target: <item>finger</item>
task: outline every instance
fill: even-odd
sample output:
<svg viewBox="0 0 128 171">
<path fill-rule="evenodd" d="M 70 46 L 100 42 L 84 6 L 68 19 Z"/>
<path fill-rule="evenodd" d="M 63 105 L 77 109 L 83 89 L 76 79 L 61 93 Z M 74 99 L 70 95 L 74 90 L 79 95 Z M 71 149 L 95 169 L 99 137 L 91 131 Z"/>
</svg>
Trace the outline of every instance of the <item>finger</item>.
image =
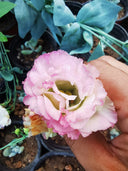
<svg viewBox="0 0 128 171">
<path fill-rule="evenodd" d="M 127 75 L 128 73 L 128 66 L 124 63 L 121 62 L 110 56 L 103 56 L 100 58 L 109 64 L 113 67 L 114 67 L 126 73 Z"/>
<path fill-rule="evenodd" d="M 121 135 L 112 140 L 111 144 L 113 145 L 111 146 L 112 150 L 121 161 L 128 167 L 128 134 L 121 134 Z"/>
<path fill-rule="evenodd" d="M 128 134 L 126 133 L 124 133 L 120 135 L 112 140 L 111 142 L 113 146 L 120 149 L 124 151 L 128 151 Z M 128 157 L 128 152 L 127 155 Z"/>
<path fill-rule="evenodd" d="M 71 148 L 71 149 L 81 164 L 85 169 L 86 170 L 91 171 L 95 170 L 96 171 L 104 170 L 105 171 L 112 171 L 116 170 L 117 171 L 121 170 L 122 171 L 126 171 L 125 167 L 122 164 L 111 152 L 109 146 L 102 135 L 98 132 L 93 134 L 92 134 L 89 136 L 85 138 L 84 138 L 80 136 L 78 140 L 71 140 L 68 138 L 66 138 L 66 141 Z"/>
<path fill-rule="evenodd" d="M 115 62 L 112 66 L 111 62 L 111 60 L 113 64 L 115 60 L 114 61 L 112 59 L 108 60 L 104 60 L 105 57 L 102 57 L 98 59 L 90 62 L 92 64 L 98 69 L 100 73 L 100 77 L 99 78 L 103 83 L 104 87 L 108 94 L 108 95 L 114 103 L 116 109 L 118 113 L 118 123 L 119 129 L 123 132 L 128 132 L 128 126 L 127 128 L 128 122 L 128 79 L 127 68 L 119 62 Z"/>
</svg>

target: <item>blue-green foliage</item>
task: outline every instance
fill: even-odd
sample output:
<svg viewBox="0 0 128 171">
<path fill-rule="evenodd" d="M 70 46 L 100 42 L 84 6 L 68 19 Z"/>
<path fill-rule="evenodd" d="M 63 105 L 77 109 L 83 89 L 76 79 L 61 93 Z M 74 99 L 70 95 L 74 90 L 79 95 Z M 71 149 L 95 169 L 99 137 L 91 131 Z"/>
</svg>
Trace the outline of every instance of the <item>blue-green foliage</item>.
<svg viewBox="0 0 128 171">
<path fill-rule="evenodd" d="M 112 29 L 117 18 L 118 12 L 119 12 L 121 8 L 115 4 L 109 2 L 105 0 L 94 0 L 84 5 L 79 11 L 76 17 L 76 20 L 72 21 L 72 22 L 76 23 L 77 27 L 73 33 L 73 28 L 71 24 L 72 30 L 69 28 L 66 33 L 62 39 L 61 46 L 62 49 L 66 50 L 71 53 L 69 54 L 80 53 L 84 53 L 89 52 L 93 45 L 93 35 L 91 31 L 89 31 L 91 27 L 92 28 L 99 29 L 107 33 L 109 33 Z M 90 27 L 89 30 L 85 27 L 88 26 Z M 76 33 L 80 33 L 78 34 L 76 36 Z"/>
<path fill-rule="evenodd" d="M 33 36 L 38 39 L 43 33 L 46 30 L 42 29 L 45 27 L 45 23 L 44 23 L 41 18 L 40 20 L 41 14 L 41 12 L 36 11 L 37 5 L 34 10 L 34 8 L 33 8 L 24 1 L 22 0 L 16 0 L 16 7 L 14 9 L 15 15 L 18 23 L 18 27 L 19 35 L 23 38 L 25 37 L 27 33 L 32 31 L 32 36 Z M 35 29 L 38 28 L 37 30 Z M 39 4 L 39 0 L 38 1 Z M 41 1 L 43 0 L 40 0 Z"/>
<path fill-rule="evenodd" d="M 119 12 L 121 8 L 115 4 L 113 3 L 111 3 L 105 0 L 95 0 L 88 3 L 81 8 L 77 16 L 77 20 L 78 22 L 92 27 L 96 27 L 101 29 L 108 33 L 109 32 L 111 31 L 115 22 L 117 18 L 118 12 Z M 86 11 L 86 16 L 85 14 Z"/>
<path fill-rule="evenodd" d="M 18 154 L 21 154 L 24 150 L 24 146 L 14 145 L 16 146 L 13 146 L 5 148 L 3 152 L 3 156 L 8 157 L 13 157 Z"/>
<path fill-rule="evenodd" d="M 75 22 L 75 18 L 76 18 L 71 11 L 65 4 L 63 0 L 54 0 L 54 5 L 53 14 L 54 14 L 53 16 L 54 24 L 58 26 L 65 26 L 65 25 L 73 22 L 74 20 Z"/>
<path fill-rule="evenodd" d="M 15 0 L 16 6 L 14 10 L 18 25 L 19 34 L 23 39 L 27 33 L 30 32 L 32 36 L 32 38 L 36 40 L 40 38 L 43 33 L 48 29 L 51 31 L 53 37 L 56 41 L 61 49 L 65 50 L 71 54 L 78 54 L 85 53 L 90 51 L 93 45 L 93 36 L 96 36 L 100 40 L 101 44 L 104 43 L 108 46 L 112 48 L 113 43 L 117 44 L 127 52 L 127 47 L 124 42 L 120 42 L 112 37 L 108 37 L 108 33 L 113 29 L 116 19 L 117 21 L 118 14 L 121 9 L 121 7 L 114 3 L 107 0 L 94 0 L 87 3 L 80 9 L 77 15 L 74 15 L 73 13 L 65 3 L 64 0 Z M 93 56 L 100 56 L 103 52 L 103 48 L 99 48 L 100 43 L 93 53 Z M 117 53 L 123 57 L 118 51 Z M 124 58 L 128 58 L 126 55 Z M 109 44 L 110 40 L 112 42 Z"/>
</svg>

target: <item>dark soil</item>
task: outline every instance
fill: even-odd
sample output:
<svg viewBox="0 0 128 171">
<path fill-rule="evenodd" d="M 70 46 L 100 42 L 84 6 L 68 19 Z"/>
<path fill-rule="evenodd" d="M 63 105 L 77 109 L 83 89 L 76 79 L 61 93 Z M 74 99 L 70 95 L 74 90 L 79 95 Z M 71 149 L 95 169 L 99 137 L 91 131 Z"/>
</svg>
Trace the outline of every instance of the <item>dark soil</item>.
<svg viewBox="0 0 128 171">
<path fill-rule="evenodd" d="M 42 166 L 38 169 L 35 171 L 85 171 L 85 170 L 79 163 L 76 158 L 72 157 L 62 156 L 53 156 L 55 157 L 48 158 Z"/>
<path fill-rule="evenodd" d="M 118 57 L 119 59 L 119 55 L 113 50 L 109 47 L 106 47 L 104 50 L 105 55 L 111 56 L 117 59 Z M 90 52 L 92 53 L 98 44 L 99 43 L 99 39 L 97 37 L 93 36 L 94 42 L 93 47 Z M 113 47 L 121 53 L 123 52 L 121 48 L 116 45 L 112 45 Z"/>
<path fill-rule="evenodd" d="M 34 160 L 37 153 L 37 149 L 38 147 L 37 142 L 35 137 L 29 137 L 31 138 L 27 138 L 23 141 L 22 146 L 24 146 L 24 151 L 20 154 L 15 155 L 17 156 L 12 157 L 8 158 L 10 157 L 4 157 L 2 153 L 3 151 L 2 149 L 0 152 L 0 162 L 3 166 L 7 166 L 6 167 L 15 169 L 18 168 L 23 168 L 28 165 Z M 16 135 L 13 133 L 12 133 L 15 129 L 14 125 L 13 128 L 10 126 L 4 129 L 5 130 L 0 130 L 0 147 L 2 147 L 10 142 L 15 138 L 16 138 Z"/>
<path fill-rule="evenodd" d="M 55 141 L 53 142 L 61 146 L 68 146 L 64 138 L 61 136 L 57 134 L 56 136 L 51 138 L 53 140 L 51 141 Z"/>
<path fill-rule="evenodd" d="M 118 19 L 120 19 L 124 17 L 125 15 L 125 11 L 123 5 L 119 3 L 118 5 L 121 7 L 122 7 L 122 8 L 118 14 Z"/>
<path fill-rule="evenodd" d="M 29 71 L 32 67 L 35 59 L 39 56 L 44 52 L 50 52 L 54 50 L 57 50 L 58 49 L 58 45 L 57 44 L 53 38 L 50 34 L 49 32 L 45 32 L 42 37 L 38 40 L 38 43 L 36 47 L 35 46 L 35 50 L 40 44 L 42 47 L 42 51 L 38 52 L 32 51 L 34 52 L 29 55 L 25 55 L 21 53 L 21 45 L 24 45 L 25 42 L 29 40 L 30 40 L 30 35 L 28 35 L 24 38 L 26 39 L 20 39 L 18 36 L 13 39 L 10 45 L 10 54 L 9 54 L 11 62 L 12 62 L 12 65 L 19 67 L 24 70 Z M 25 47 L 24 50 L 31 50 L 29 49 Z"/>
<path fill-rule="evenodd" d="M 19 98 L 21 94 L 19 94 L 24 92 L 23 87 L 24 86 L 20 85 L 18 86 L 17 86 L 16 90 L 17 88 L 17 98 L 16 102 L 15 109 L 13 112 L 13 114 L 21 118 L 22 118 L 25 113 L 25 108 L 28 108 L 24 105 L 23 101 L 20 101 Z"/>
<path fill-rule="evenodd" d="M 113 57 L 117 59 L 118 57 L 119 59 L 119 54 L 118 54 L 113 50 L 109 47 L 106 47 L 104 51 L 106 56 L 107 55 L 108 55 Z M 116 45 L 114 45 L 112 46 L 116 49 L 121 53 L 123 52 L 121 48 Z"/>
<path fill-rule="evenodd" d="M 39 53 L 34 52 L 30 55 L 23 55 L 21 52 L 21 48 L 19 47 L 16 49 L 18 53 L 17 56 L 17 61 L 18 59 L 21 64 L 24 63 L 22 64 L 26 67 L 25 68 L 29 70 L 29 68 L 30 70 L 33 65 L 34 61 L 37 57 L 41 55 L 41 52 Z M 39 40 L 38 43 L 38 45 L 42 45 L 43 47 L 43 40 Z M 23 50 L 27 50 L 27 48 L 26 48 Z"/>
</svg>

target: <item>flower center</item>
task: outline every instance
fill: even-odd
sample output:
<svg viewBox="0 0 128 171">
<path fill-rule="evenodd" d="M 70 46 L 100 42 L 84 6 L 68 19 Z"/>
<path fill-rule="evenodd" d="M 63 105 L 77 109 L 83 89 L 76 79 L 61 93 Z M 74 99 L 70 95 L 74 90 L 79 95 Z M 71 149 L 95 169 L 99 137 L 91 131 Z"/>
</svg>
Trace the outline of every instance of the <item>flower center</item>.
<svg viewBox="0 0 128 171">
<path fill-rule="evenodd" d="M 76 96 L 75 100 L 69 100 L 69 105 L 70 107 L 75 105 L 79 103 L 80 101 L 80 100 L 77 87 L 76 85 L 72 85 L 69 81 L 61 80 L 57 80 L 55 83 L 59 91 L 69 96 L 75 95 Z"/>
</svg>

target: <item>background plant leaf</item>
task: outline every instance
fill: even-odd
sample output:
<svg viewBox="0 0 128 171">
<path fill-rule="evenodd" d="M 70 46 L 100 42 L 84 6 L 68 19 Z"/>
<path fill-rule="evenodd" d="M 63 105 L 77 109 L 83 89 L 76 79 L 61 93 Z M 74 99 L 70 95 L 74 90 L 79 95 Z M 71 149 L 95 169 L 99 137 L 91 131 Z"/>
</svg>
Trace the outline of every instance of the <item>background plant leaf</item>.
<svg viewBox="0 0 128 171">
<path fill-rule="evenodd" d="M 12 81 L 14 77 L 13 74 L 12 74 L 8 71 L 2 70 L 4 71 L 0 71 L 0 74 L 3 79 L 7 81 Z"/>
<path fill-rule="evenodd" d="M 92 27 L 97 27 L 103 30 L 108 33 L 109 32 L 111 31 L 117 18 L 118 14 L 118 13 L 121 9 L 122 8 L 113 3 L 106 0 L 94 0 L 87 3 L 82 7 L 78 13 L 77 17 L 77 21 L 83 24 L 85 24 Z"/>
<path fill-rule="evenodd" d="M 58 39 L 57 35 L 61 36 L 61 32 L 60 32 L 59 28 L 54 25 L 52 15 L 46 11 L 45 12 L 45 8 L 44 11 L 43 9 L 41 15 L 45 23 L 51 32 L 54 38 L 59 45 L 60 43 Z"/>
<path fill-rule="evenodd" d="M 63 26 L 72 22 L 76 19 L 76 18 L 71 11 L 65 4 L 63 0 L 54 0 L 54 4 L 53 15 L 53 20 L 55 25 L 58 26 Z"/>
<path fill-rule="evenodd" d="M 7 42 L 8 40 L 6 36 L 1 32 L 0 33 L 0 42 Z"/>
<path fill-rule="evenodd" d="M 101 45 L 99 43 L 96 48 L 94 50 L 90 57 L 89 56 L 88 62 L 89 62 L 98 58 L 104 55 L 104 51 L 102 49 Z"/>
<path fill-rule="evenodd" d="M 43 20 L 41 16 L 41 13 L 39 13 L 37 18 L 36 19 L 35 23 L 34 24 L 31 29 L 31 34 L 33 39 L 38 40 L 43 34 L 46 30 L 47 28 L 47 26 Z"/>
<path fill-rule="evenodd" d="M 39 11 L 43 8 L 45 4 L 45 0 L 31 0 L 32 3 L 35 8 Z"/>
<path fill-rule="evenodd" d="M 20 74 L 23 74 L 23 70 L 22 70 L 18 67 L 13 67 L 12 70 L 13 71 Z"/>
<path fill-rule="evenodd" d="M 0 18 L 6 14 L 12 9 L 15 7 L 15 4 L 7 1 L 0 1 Z"/>
<path fill-rule="evenodd" d="M 92 34 L 87 31 L 83 31 L 83 37 L 86 42 L 92 47 L 93 45 L 93 38 Z"/>
<path fill-rule="evenodd" d="M 16 19 L 18 23 L 18 27 L 19 35 L 21 38 L 24 38 L 26 34 L 30 31 L 31 27 L 33 26 L 37 16 L 37 12 L 26 4 L 24 1 L 25 0 L 16 0 L 16 7 L 14 9 Z"/>
<path fill-rule="evenodd" d="M 65 34 L 62 40 L 60 48 L 67 51 L 68 52 L 70 52 L 70 54 L 80 53 L 84 53 L 89 51 L 90 49 L 90 45 L 86 42 L 85 41 L 83 37 L 83 30 L 81 29 L 79 24 L 77 23 L 76 23 L 72 24 L 72 25 Z"/>
</svg>

